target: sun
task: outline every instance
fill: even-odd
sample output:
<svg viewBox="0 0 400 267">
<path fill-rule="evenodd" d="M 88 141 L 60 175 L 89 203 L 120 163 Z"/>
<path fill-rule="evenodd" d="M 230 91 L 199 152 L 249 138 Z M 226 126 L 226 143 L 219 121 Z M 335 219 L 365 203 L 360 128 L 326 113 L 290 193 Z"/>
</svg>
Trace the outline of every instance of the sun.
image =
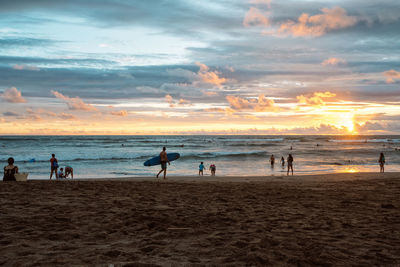
<svg viewBox="0 0 400 267">
<path fill-rule="evenodd" d="M 339 117 L 338 121 L 341 126 L 346 128 L 348 132 L 353 133 L 354 133 L 355 128 L 354 125 L 354 114 L 350 113 L 342 113 L 344 114 L 340 114 Z"/>
</svg>

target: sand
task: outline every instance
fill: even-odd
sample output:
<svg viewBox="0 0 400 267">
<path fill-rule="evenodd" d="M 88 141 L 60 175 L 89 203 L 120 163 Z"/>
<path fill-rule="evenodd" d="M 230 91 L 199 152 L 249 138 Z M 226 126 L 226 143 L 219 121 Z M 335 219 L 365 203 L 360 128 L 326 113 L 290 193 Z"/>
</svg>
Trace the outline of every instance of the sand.
<svg viewBox="0 0 400 267">
<path fill-rule="evenodd" d="M 203 177 L 178 177 L 163 181 L 152 178 L 114 180 L 68 181 L 37 181 L 0 183 L 0 246 L 1 250 L 0 265 L 35 265 L 56 266 L 61 265 L 140 266 L 223 265 L 240 266 L 244 265 L 261 266 L 304 266 L 315 265 L 334 266 L 375 265 L 400 266 L 400 174 L 357 173 L 298 177 Z"/>
</svg>

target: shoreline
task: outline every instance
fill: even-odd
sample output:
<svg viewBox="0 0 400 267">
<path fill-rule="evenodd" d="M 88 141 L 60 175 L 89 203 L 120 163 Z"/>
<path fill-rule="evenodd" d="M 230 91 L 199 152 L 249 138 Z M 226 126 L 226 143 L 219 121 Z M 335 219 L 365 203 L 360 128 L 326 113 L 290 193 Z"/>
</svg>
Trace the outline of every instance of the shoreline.
<svg viewBox="0 0 400 267">
<path fill-rule="evenodd" d="M 340 181 L 363 180 L 380 179 L 378 178 L 387 179 L 400 177 L 400 172 L 387 172 L 383 173 L 375 172 L 357 172 L 355 173 L 335 173 L 304 175 L 278 175 L 256 176 L 212 176 L 208 175 L 202 176 L 195 175 L 177 176 L 167 176 L 165 181 L 162 177 L 158 178 L 154 176 L 141 176 L 102 178 L 80 178 L 55 180 L 54 177 L 51 181 L 68 182 L 69 181 L 123 181 L 142 182 L 147 181 L 151 182 L 154 181 L 177 182 L 258 182 L 281 181 Z M 28 179 L 28 181 L 50 181 L 47 177 L 47 179 Z"/>
</svg>

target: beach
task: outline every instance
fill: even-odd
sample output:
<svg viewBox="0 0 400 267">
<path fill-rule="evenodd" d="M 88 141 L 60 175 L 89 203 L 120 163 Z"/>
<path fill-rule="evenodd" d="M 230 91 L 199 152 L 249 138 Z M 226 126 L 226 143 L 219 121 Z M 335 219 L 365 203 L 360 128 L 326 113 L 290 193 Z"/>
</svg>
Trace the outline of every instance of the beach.
<svg viewBox="0 0 400 267">
<path fill-rule="evenodd" d="M 89 266 L 93 265 L 108 266 L 180 266 L 224 265 L 239 266 L 306 266 L 313 265 L 336 266 L 369 266 L 373 265 L 400 266 L 400 173 L 349 173 L 311 176 L 203 177 L 170 177 L 165 181 L 149 177 L 117 179 L 89 179 L 85 180 L 9 182 L 0 183 L 1 205 L 0 225 L 1 229 L 0 239 L 1 249 L 0 265 Z"/>
</svg>

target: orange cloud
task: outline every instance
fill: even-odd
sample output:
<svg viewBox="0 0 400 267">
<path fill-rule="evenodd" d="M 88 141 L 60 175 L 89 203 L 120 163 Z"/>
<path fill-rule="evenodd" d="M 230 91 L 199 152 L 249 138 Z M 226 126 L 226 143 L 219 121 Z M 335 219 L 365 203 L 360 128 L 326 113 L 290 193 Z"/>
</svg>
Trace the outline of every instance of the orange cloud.
<svg viewBox="0 0 400 267">
<path fill-rule="evenodd" d="M 271 99 L 266 98 L 263 94 L 259 95 L 258 99 L 252 99 L 248 100 L 240 97 L 232 96 L 227 96 L 226 98 L 229 104 L 231 109 L 236 110 L 244 110 L 253 109 L 258 112 L 273 111 L 277 110 L 277 107 L 275 106 L 275 102 Z"/>
<path fill-rule="evenodd" d="M 337 58 L 331 57 L 331 58 L 324 60 L 321 64 L 324 66 L 331 65 L 335 65 L 344 64 L 347 62 L 343 59 Z"/>
<path fill-rule="evenodd" d="M 169 105 L 171 107 L 175 107 L 173 97 L 171 95 L 167 95 L 165 96 L 165 100 Z"/>
<path fill-rule="evenodd" d="M 183 106 L 187 105 L 191 105 L 192 103 L 188 100 L 186 100 L 182 98 L 176 103 L 176 102 L 171 95 L 166 95 L 165 97 L 165 101 L 170 104 L 168 105 L 171 107 L 175 107 L 177 105 Z"/>
<path fill-rule="evenodd" d="M 392 70 L 386 71 L 383 73 L 386 78 L 386 82 L 389 83 L 394 83 L 395 81 L 395 79 L 400 79 L 400 72 L 398 72 L 393 69 Z"/>
<path fill-rule="evenodd" d="M 309 36 L 316 37 L 321 36 L 325 34 L 330 31 L 340 29 L 346 28 L 355 25 L 357 22 L 357 18 L 353 16 L 348 16 L 346 10 L 340 7 L 336 7 L 331 9 L 327 8 L 322 9 L 323 14 L 311 16 L 307 13 L 303 13 L 298 19 L 298 21 L 289 21 L 281 25 L 278 31 L 279 34 L 287 35 L 291 35 L 297 37 L 304 37 Z"/>
<path fill-rule="evenodd" d="M 96 110 L 98 109 L 90 104 L 83 103 L 85 102 L 80 98 L 79 97 L 71 98 L 60 93 L 56 91 L 51 91 L 54 96 L 59 99 L 62 99 L 67 105 L 70 110 L 74 110 L 93 111 L 98 111 Z"/>
<path fill-rule="evenodd" d="M 196 66 L 197 64 L 200 68 L 198 75 L 202 81 L 202 82 L 212 84 L 218 86 L 220 86 L 227 81 L 225 78 L 219 77 L 219 73 L 217 72 L 209 71 L 209 67 L 204 64 L 200 63 L 201 62 L 196 62 Z"/>
<path fill-rule="evenodd" d="M 333 93 L 326 91 L 328 92 L 316 92 L 311 96 L 307 96 L 301 95 L 296 97 L 299 103 L 308 105 L 313 106 L 321 106 L 325 105 L 325 102 L 323 98 L 329 98 L 334 97 L 337 95 Z"/>
<path fill-rule="evenodd" d="M 250 7 L 249 11 L 246 14 L 243 21 L 243 25 L 247 27 L 252 26 L 269 25 L 270 23 L 269 19 L 258 9 L 254 7 Z"/>
<path fill-rule="evenodd" d="M 21 92 L 16 89 L 15 87 L 11 87 L 11 88 L 6 89 L 3 94 L 0 95 L 4 100 L 10 103 L 23 103 L 27 101 L 22 97 L 22 96 Z"/>
<path fill-rule="evenodd" d="M 121 116 L 123 117 L 128 116 L 128 112 L 125 110 L 121 110 L 119 111 L 112 111 L 111 114 L 115 116 Z"/>
</svg>

